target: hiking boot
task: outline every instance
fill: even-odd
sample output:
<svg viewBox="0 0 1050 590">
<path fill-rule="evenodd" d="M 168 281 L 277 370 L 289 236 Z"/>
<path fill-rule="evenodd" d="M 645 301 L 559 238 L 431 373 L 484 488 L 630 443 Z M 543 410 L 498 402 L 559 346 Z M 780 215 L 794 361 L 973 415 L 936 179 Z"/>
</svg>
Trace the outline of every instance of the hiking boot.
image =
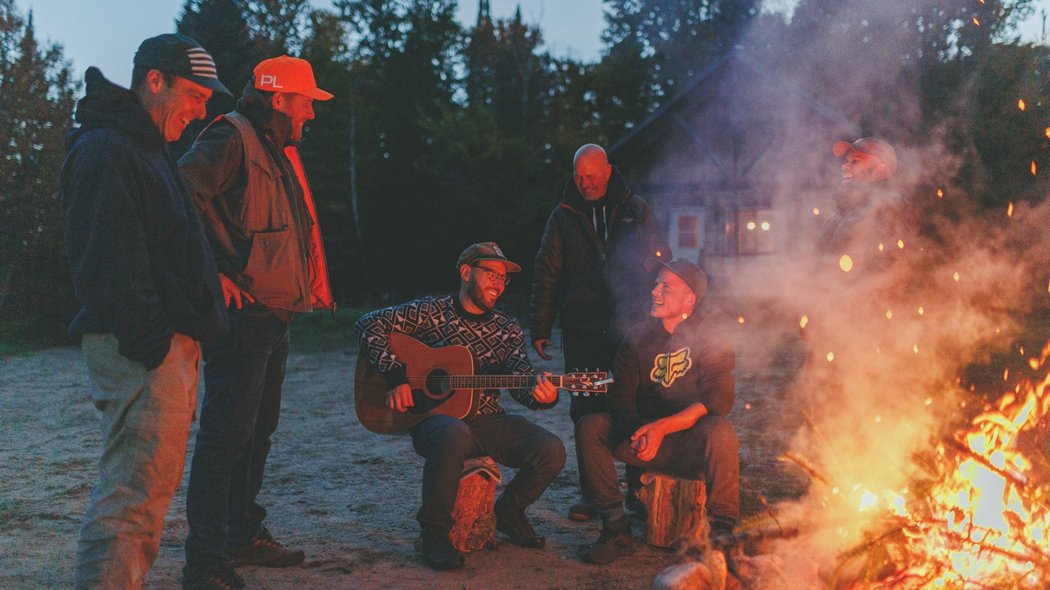
<svg viewBox="0 0 1050 590">
<path fill-rule="evenodd" d="M 301 564 L 306 559 L 303 550 L 292 550 L 287 548 L 275 539 L 264 526 L 247 543 L 227 548 L 227 555 L 231 563 L 235 567 L 243 565 L 257 565 L 267 567 L 287 567 Z"/>
<path fill-rule="evenodd" d="M 525 516 L 522 509 L 503 506 L 497 501 L 494 512 L 497 520 L 496 530 L 509 536 L 511 543 L 526 548 L 542 548 L 545 544 L 545 538 L 537 535 L 534 529 Z"/>
<path fill-rule="evenodd" d="M 587 563 L 602 565 L 608 564 L 620 558 L 631 554 L 636 550 L 629 527 L 625 518 L 605 523 L 596 543 L 584 553 L 583 560 Z"/>
<path fill-rule="evenodd" d="M 202 563 L 187 563 L 182 570 L 182 590 L 240 590 L 246 587 L 245 581 L 238 575 L 229 562 L 216 560 Z"/>
<path fill-rule="evenodd" d="M 582 501 L 572 505 L 569 509 L 568 514 L 568 518 L 573 521 L 580 522 L 585 522 L 593 520 L 596 516 L 596 510 L 592 502 Z"/>
<path fill-rule="evenodd" d="M 422 533 L 421 554 L 424 561 L 432 568 L 440 571 L 458 569 L 464 567 L 464 556 L 451 544 L 447 531 L 431 527 L 424 527 Z"/>
</svg>

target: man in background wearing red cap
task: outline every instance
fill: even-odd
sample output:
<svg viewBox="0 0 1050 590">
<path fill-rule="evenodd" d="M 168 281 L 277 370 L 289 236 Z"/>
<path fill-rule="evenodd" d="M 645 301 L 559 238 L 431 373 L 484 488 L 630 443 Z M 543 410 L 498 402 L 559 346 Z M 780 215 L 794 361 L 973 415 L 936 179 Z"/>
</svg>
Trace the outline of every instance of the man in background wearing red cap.
<svg viewBox="0 0 1050 590">
<path fill-rule="evenodd" d="M 314 204 L 297 148 L 305 124 L 314 118 L 313 100 L 329 100 L 333 95 L 318 88 L 308 61 L 283 55 L 259 63 L 235 110 L 218 117 L 205 129 L 179 163 L 206 228 L 219 271 L 230 320 L 230 334 L 204 347 L 205 394 L 187 491 L 188 534 L 183 588 L 242 588 L 245 583 L 232 568 L 243 563 L 280 568 L 303 563 L 304 552 L 286 548 L 264 527 L 265 509 L 256 503 L 273 432 L 278 425 L 291 322 L 295 313 L 334 309 Z"/>
<path fill-rule="evenodd" d="M 898 164 L 895 150 L 887 141 L 872 137 L 864 137 L 853 142 L 837 141 L 832 148 L 833 155 L 842 160 L 841 169 L 842 181 L 834 196 L 834 210 L 818 242 L 818 251 L 835 255 L 835 259 L 844 254 L 851 256 L 858 263 L 861 251 L 870 249 L 874 243 L 895 244 L 902 237 L 898 211 L 902 208 L 901 198 L 890 186 Z"/>
<path fill-rule="evenodd" d="M 636 467 L 705 481 L 707 492 L 706 508 L 712 535 L 730 534 L 740 514 L 738 439 L 727 417 L 735 401 L 733 369 L 736 357 L 727 339 L 704 314 L 700 305 L 707 288 L 707 276 L 694 264 L 681 258 L 658 264 L 659 273 L 651 293 L 650 318 L 630 328 L 618 349 L 612 369 L 616 378 L 608 393 L 609 413 L 591 413 L 579 419 L 577 440 L 581 477 L 585 491 L 593 500 L 603 525 L 598 542 L 582 555 L 585 562 L 604 565 L 634 552 L 634 544 L 624 511 L 624 498 L 618 483 L 614 459 Z"/>
<path fill-rule="evenodd" d="M 80 340 L 92 386 L 91 399 L 101 413 L 102 441 L 98 481 L 93 488 L 77 546 L 74 582 L 76 589 L 140 589 L 158 553 L 164 517 L 183 474 L 188 437 L 196 404 L 201 353 L 200 342 L 220 335 L 227 326 L 216 267 L 202 227 L 167 144 L 178 140 L 189 122 L 205 117 L 205 105 L 214 92 L 230 95 L 218 78 L 213 58 L 194 40 L 183 35 L 165 34 L 144 40 L 135 54 L 131 90 L 116 86 L 93 66 L 85 73 L 86 93 L 75 109 L 78 126 L 67 136 L 69 151 L 61 172 L 65 248 L 76 296 L 81 306 L 70 326 L 70 335 Z"/>
</svg>

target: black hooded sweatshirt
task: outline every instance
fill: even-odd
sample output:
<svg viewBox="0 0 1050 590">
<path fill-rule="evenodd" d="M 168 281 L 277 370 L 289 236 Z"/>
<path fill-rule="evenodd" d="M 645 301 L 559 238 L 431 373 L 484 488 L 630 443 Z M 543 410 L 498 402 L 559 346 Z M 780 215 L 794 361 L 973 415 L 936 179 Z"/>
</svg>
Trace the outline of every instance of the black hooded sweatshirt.
<svg viewBox="0 0 1050 590">
<path fill-rule="evenodd" d="M 64 215 L 65 247 L 76 295 L 82 306 L 70 325 L 70 335 L 77 339 L 87 333 L 110 333 L 116 336 L 121 354 L 152 369 L 160 365 L 168 352 L 171 337 L 177 332 L 202 342 L 227 330 L 225 308 L 215 263 L 183 179 L 163 137 L 135 94 L 106 80 L 97 68 L 89 68 L 85 74 L 86 93 L 77 106 L 75 119 L 79 125 L 67 135 L 68 154 L 61 170 L 60 186 Z"/>
</svg>

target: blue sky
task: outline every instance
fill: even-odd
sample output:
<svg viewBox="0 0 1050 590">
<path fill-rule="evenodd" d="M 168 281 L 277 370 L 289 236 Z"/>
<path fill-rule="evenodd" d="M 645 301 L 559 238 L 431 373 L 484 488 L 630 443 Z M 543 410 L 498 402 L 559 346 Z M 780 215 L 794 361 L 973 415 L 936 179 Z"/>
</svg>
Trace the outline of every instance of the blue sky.
<svg viewBox="0 0 1050 590">
<path fill-rule="evenodd" d="M 131 62 L 135 50 L 142 39 L 161 33 L 172 32 L 185 0 L 15 0 L 19 11 L 24 14 L 32 9 L 38 38 L 61 44 L 66 58 L 73 62 L 74 69 L 80 76 L 88 66 L 97 65 L 106 76 L 115 82 L 126 85 L 130 82 Z M 601 0 L 489 0 L 494 18 L 504 18 L 513 15 L 516 6 L 520 5 L 525 22 L 539 25 L 544 34 L 547 50 L 556 55 L 568 56 L 587 61 L 597 60 L 600 49 L 600 34 L 604 27 Z M 478 0 L 460 0 L 459 19 L 466 25 L 476 21 Z M 312 0 L 319 7 L 331 6 L 329 0 Z"/>
<path fill-rule="evenodd" d="M 38 37 L 62 45 L 67 59 L 71 60 L 79 76 L 90 64 L 100 67 L 105 75 L 115 82 L 126 85 L 130 82 L 131 58 L 141 40 L 153 35 L 172 31 L 185 0 L 15 0 L 20 12 L 33 11 Z M 605 25 L 601 0 L 489 0 L 495 18 L 510 17 L 519 4 L 526 22 L 539 25 L 544 35 L 547 49 L 553 54 L 588 61 L 597 61 L 601 49 L 600 35 Z M 1035 16 L 1026 24 L 1022 32 L 1023 40 L 1035 40 L 1039 38 L 1042 25 L 1041 11 L 1050 12 L 1050 0 L 1037 0 Z M 466 25 L 472 24 L 476 20 L 477 0 L 460 0 L 459 18 Z M 319 7 L 330 6 L 330 0 L 312 0 Z M 792 4 L 792 0 L 777 0 L 781 4 Z"/>
</svg>

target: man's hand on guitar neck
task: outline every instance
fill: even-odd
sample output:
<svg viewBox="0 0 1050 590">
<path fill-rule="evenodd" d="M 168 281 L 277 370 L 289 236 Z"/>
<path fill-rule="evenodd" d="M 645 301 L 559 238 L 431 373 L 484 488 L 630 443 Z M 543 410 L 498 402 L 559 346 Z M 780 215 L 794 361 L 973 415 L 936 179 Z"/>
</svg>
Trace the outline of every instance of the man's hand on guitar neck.
<svg viewBox="0 0 1050 590">
<path fill-rule="evenodd" d="M 532 394 L 537 401 L 543 404 L 549 404 L 554 402 L 557 398 L 557 388 L 552 384 L 548 378 L 552 374 L 549 372 L 545 372 L 541 375 L 536 375 L 536 385 L 533 389 Z"/>
<path fill-rule="evenodd" d="M 394 411 L 402 413 L 407 412 L 409 408 L 414 407 L 414 401 L 411 388 L 407 383 L 397 386 L 387 391 L 387 407 Z"/>
</svg>

